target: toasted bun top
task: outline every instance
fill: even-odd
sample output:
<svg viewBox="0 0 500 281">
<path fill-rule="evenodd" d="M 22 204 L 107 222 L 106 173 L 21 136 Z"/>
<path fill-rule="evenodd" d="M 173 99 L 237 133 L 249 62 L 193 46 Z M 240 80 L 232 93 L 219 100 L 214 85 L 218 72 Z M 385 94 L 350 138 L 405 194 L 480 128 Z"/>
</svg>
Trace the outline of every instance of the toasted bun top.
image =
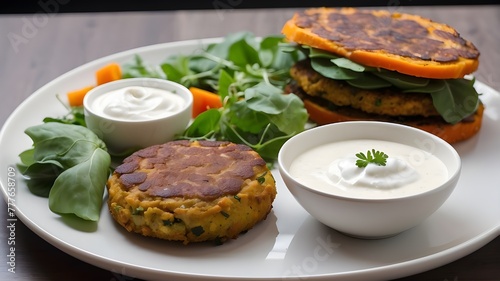
<svg viewBox="0 0 500 281">
<path fill-rule="evenodd" d="M 392 13 L 382 10 L 363 10 L 352 8 L 312 8 L 296 14 L 284 25 L 282 31 L 288 40 L 301 44 L 328 51 L 347 58 L 363 65 L 397 71 L 404 74 L 421 77 L 439 79 L 447 79 L 460 78 L 475 71 L 478 67 L 479 52 L 472 43 L 462 38 L 456 30 L 447 25 L 434 22 L 429 19 L 414 15 L 399 13 Z"/>
</svg>

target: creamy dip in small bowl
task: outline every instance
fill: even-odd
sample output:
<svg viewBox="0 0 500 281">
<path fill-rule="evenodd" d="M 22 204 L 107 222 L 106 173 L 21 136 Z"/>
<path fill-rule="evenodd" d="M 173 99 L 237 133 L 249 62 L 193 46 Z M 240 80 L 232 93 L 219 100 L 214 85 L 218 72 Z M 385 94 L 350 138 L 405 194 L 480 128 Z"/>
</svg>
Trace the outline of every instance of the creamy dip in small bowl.
<svg viewBox="0 0 500 281">
<path fill-rule="evenodd" d="M 448 198 L 458 182 L 461 170 L 461 160 L 457 152 L 451 145 L 439 138 L 424 131 L 407 126 L 390 123 L 370 121 L 353 121 L 320 126 L 303 132 L 289 139 L 282 147 L 278 156 L 279 171 L 288 189 L 305 210 L 318 220 L 328 226 L 351 236 L 366 238 L 382 238 L 392 236 L 418 225 L 436 211 Z"/>
<path fill-rule="evenodd" d="M 177 83 L 162 79 L 148 78 L 131 78 L 111 82 L 98 86 L 87 93 L 84 99 L 85 118 L 87 127 L 99 136 L 106 144 L 110 153 L 119 154 L 133 150 L 167 142 L 173 139 L 185 130 L 191 119 L 193 99 L 192 95 L 186 87 Z"/>
</svg>

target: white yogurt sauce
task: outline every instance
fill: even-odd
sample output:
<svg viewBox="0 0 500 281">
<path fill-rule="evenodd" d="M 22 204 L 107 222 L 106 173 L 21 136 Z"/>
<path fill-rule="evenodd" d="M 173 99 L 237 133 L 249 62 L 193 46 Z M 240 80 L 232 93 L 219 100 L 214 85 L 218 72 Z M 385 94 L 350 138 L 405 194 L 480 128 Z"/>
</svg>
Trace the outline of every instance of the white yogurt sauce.
<svg viewBox="0 0 500 281">
<path fill-rule="evenodd" d="M 358 198 L 395 198 L 424 192 L 440 185 L 447 180 L 448 174 L 446 166 L 435 156 L 423 150 L 410 146 L 392 142 L 376 140 L 351 140 L 322 145 L 310 150 L 298 156 L 291 164 L 289 172 L 297 181 L 307 186 L 327 193 Z M 366 155 L 367 151 L 373 149 L 381 151 L 388 155 L 386 166 L 380 166 L 372 163 L 363 168 L 359 168 L 355 163 L 358 158 L 354 155 L 362 151 Z"/>
<path fill-rule="evenodd" d="M 149 87 L 135 86 L 130 86 L 102 94 L 95 99 L 91 106 L 97 114 L 120 120 L 129 121 L 141 121 L 155 119 L 168 116 L 180 111 L 184 107 L 185 101 L 179 95 L 163 89 Z"/>
</svg>

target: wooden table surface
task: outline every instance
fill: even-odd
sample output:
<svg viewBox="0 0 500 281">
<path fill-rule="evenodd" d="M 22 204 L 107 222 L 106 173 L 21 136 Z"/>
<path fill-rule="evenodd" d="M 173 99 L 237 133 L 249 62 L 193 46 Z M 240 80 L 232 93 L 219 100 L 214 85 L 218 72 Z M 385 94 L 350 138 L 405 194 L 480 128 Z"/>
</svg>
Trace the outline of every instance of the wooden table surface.
<svg viewBox="0 0 500 281">
<path fill-rule="evenodd" d="M 89 61 L 124 50 L 152 44 L 182 40 L 224 36 L 229 33 L 246 30 L 260 36 L 279 34 L 283 23 L 294 13 L 295 9 L 261 9 L 257 10 L 220 10 L 73 14 L 45 14 L 43 10 L 36 14 L 0 15 L 0 88 L 0 121 L 2 125 L 17 106 L 37 89 L 62 74 Z M 4 226 L 0 232 L 0 280 L 123 280 L 134 280 L 82 262 L 57 249 L 37 236 L 18 220 L 15 231 L 16 247 L 16 273 L 7 272 L 8 238 L 11 232 Z M 386 9 L 415 13 L 452 25 L 466 38 L 472 41 L 481 52 L 481 61 L 479 69 L 476 73 L 477 79 L 500 91 L 500 6 L 392 7 Z M 500 236 L 478 250 L 452 263 L 400 280 L 500 280 Z M 7 217 L 7 206 L 3 201 L 0 205 L 0 216 L 5 222 Z"/>
</svg>

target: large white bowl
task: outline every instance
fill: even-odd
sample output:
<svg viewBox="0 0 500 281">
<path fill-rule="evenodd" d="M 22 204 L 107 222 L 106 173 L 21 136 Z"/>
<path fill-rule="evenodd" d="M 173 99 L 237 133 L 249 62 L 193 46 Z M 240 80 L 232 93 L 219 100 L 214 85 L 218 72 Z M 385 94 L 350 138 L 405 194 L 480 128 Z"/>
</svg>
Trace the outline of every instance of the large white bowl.
<svg viewBox="0 0 500 281">
<path fill-rule="evenodd" d="M 279 171 L 287 187 L 303 208 L 319 221 L 332 228 L 349 235 L 364 238 L 382 238 L 392 236 L 418 225 L 437 210 L 446 200 L 450 195 L 458 182 L 461 170 L 461 160 L 455 149 L 442 139 L 421 130 L 402 125 L 381 122 L 363 121 L 354 121 L 325 125 L 307 130 L 289 139 L 282 147 L 278 156 Z M 377 199 L 346 197 L 319 191 L 298 182 L 289 172 L 291 164 L 298 156 L 311 149 L 321 145 L 355 139 L 370 139 L 396 142 L 424 150 L 434 155 L 444 163 L 448 170 L 448 178 L 445 183 L 422 193 L 402 197 Z"/>
<path fill-rule="evenodd" d="M 129 151 L 150 146 L 156 144 L 160 144 L 174 139 L 176 136 L 184 131 L 191 120 L 193 99 L 192 95 L 188 89 L 182 85 L 168 80 L 152 78 L 130 78 L 128 79 L 118 80 L 101 85 L 89 91 L 86 95 L 84 99 L 85 118 L 87 127 L 99 136 L 106 144 L 108 149 L 111 153 L 118 154 L 129 152 Z M 120 89 L 132 86 L 139 86 L 155 88 L 166 90 L 174 93 L 182 98 L 185 102 L 181 110 L 175 113 L 153 119 L 145 120 L 129 120 L 127 121 L 105 116 L 93 110 L 92 105 L 95 99 L 111 91 Z"/>
</svg>

